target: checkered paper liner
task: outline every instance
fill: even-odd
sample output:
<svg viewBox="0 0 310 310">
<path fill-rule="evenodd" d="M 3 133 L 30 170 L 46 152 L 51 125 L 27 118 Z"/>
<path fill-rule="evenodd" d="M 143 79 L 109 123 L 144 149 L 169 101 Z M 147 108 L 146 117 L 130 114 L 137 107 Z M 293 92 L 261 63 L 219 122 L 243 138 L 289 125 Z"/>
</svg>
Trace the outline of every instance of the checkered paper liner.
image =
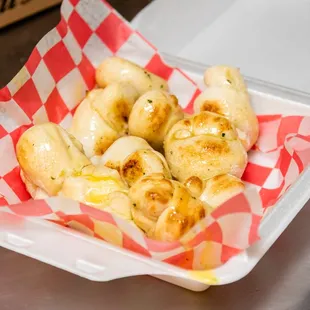
<svg viewBox="0 0 310 310">
<path fill-rule="evenodd" d="M 154 258 L 187 269 L 201 270 L 218 266 L 244 250 L 259 239 L 258 230 L 264 210 L 275 203 L 298 177 L 310 162 L 310 118 L 299 116 L 267 115 L 259 115 L 260 131 L 260 138 L 249 154 L 249 162 L 243 177 L 246 184 L 246 191 L 220 206 L 178 241 L 173 243 L 166 243 L 150 240 L 131 223 L 124 220 L 113 214 L 98 210 L 71 200 L 55 197 L 45 200 L 31 200 L 19 175 L 19 169 L 15 154 L 15 146 L 21 134 L 29 127 L 49 120 L 67 128 L 70 124 L 75 109 L 85 96 L 86 92 L 95 86 L 95 69 L 107 56 L 116 55 L 131 60 L 167 80 L 172 93 L 176 94 L 182 107 L 186 112 L 191 113 L 194 100 L 200 91 L 196 84 L 179 69 L 170 67 L 165 64 L 155 48 L 129 26 L 111 6 L 102 0 L 64 0 L 61 9 L 61 20 L 57 27 L 51 30 L 36 46 L 26 64 L 7 86 L 0 91 L 0 203 L 2 211 L 12 213 L 26 217 L 40 217 L 64 226 L 80 230 L 87 234 L 117 245 L 145 256 Z"/>
</svg>

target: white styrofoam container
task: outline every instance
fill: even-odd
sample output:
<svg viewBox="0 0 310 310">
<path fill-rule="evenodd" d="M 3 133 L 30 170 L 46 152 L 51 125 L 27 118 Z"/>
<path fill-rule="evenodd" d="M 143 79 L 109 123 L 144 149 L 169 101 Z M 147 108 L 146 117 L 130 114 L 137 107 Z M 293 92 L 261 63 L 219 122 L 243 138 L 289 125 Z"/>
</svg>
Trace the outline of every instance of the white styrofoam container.
<svg viewBox="0 0 310 310">
<path fill-rule="evenodd" d="M 219 64 L 226 64 L 242 68 L 245 75 L 303 91 L 309 92 L 310 44 L 310 20 L 309 16 L 310 8 L 310 0 L 250 0 L 191 0 L 154 0 L 138 13 L 130 24 L 160 50 L 169 54 L 210 65 Z"/>
<path fill-rule="evenodd" d="M 0 246 L 36 259 L 93 281 L 107 281 L 120 278 L 138 275 L 150 275 L 193 291 L 204 291 L 211 285 L 222 285 L 237 281 L 247 275 L 255 266 L 310 198 L 310 168 L 309 166 L 264 219 L 260 228 L 261 239 L 244 252 L 234 257 L 225 264 L 215 269 L 206 272 L 207 277 L 203 281 L 190 277 L 189 271 L 161 262 L 143 256 L 115 246 L 73 230 L 43 220 L 32 218 L 21 218 L 15 215 L 0 212 Z M 246 79 L 251 97 L 253 107 L 257 114 L 272 114 L 279 113 L 293 115 L 310 115 L 310 95 L 268 84 L 250 79 Z M 172 57 L 167 55 L 162 55 L 170 65 L 179 67 L 201 86 L 205 66 Z M 215 283 L 213 276 L 217 279 Z"/>
</svg>

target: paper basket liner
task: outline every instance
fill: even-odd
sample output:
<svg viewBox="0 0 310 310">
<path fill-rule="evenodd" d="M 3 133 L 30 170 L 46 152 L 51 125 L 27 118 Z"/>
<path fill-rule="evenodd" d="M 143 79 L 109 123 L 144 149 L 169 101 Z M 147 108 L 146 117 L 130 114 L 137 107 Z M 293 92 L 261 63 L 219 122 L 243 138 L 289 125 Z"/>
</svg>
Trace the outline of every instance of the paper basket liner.
<svg viewBox="0 0 310 310">
<path fill-rule="evenodd" d="M 187 269 L 203 270 L 221 265 L 235 255 L 243 251 L 259 239 L 258 230 L 264 210 L 268 207 L 273 206 L 310 163 L 310 118 L 301 116 L 267 115 L 259 115 L 260 138 L 249 154 L 249 162 L 243 177 L 246 184 L 246 191 L 225 203 L 204 219 L 178 241 L 173 243 L 164 243 L 148 239 L 135 225 L 126 221 L 115 215 L 86 206 L 74 201 L 57 197 L 35 201 L 31 200 L 19 175 L 19 169 L 15 154 L 15 146 L 21 134 L 29 127 L 50 120 L 68 129 L 75 109 L 85 96 L 86 92 L 95 86 L 95 69 L 107 56 L 116 55 L 131 60 L 167 80 L 171 91 L 178 97 L 181 106 L 188 113 L 192 112 L 194 100 L 200 92 L 196 84 L 179 69 L 168 66 L 162 59 L 155 48 L 128 24 L 110 5 L 101 0 L 63 0 L 60 23 L 43 38 L 34 49 L 26 64 L 7 86 L 0 91 L 0 204 L 3 211 L 27 217 L 39 217 L 50 220 L 60 225 L 68 226 L 140 254 L 160 260 Z"/>
</svg>

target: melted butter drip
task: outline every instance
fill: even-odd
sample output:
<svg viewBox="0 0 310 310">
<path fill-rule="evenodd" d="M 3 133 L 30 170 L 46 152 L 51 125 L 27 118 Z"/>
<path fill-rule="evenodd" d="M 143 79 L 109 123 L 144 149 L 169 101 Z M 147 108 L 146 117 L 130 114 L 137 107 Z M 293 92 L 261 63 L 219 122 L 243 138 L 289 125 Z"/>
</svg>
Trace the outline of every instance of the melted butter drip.
<svg viewBox="0 0 310 310">
<path fill-rule="evenodd" d="M 211 270 L 198 271 L 190 270 L 192 271 L 188 271 L 189 278 L 190 278 L 193 280 L 195 280 L 208 285 L 214 285 L 219 284 L 219 280 L 216 278 L 215 273 Z"/>
<path fill-rule="evenodd" d="M 109 201 L 110 201 L 109 196 L 109 194 L 105 193 L 103 194 L 100 190 L 96 189 L 91 189 L 86 193 L 85 198 L 86 202 L 97 205 L 108 205 Z"/>
<path fill-rule="evenodd" d="M 98 205 L 102 205 L 102 207 L 107 206 L 109 206 L 111 202 L 110 195 L 112 192 L 116 192 L 121 193 L 128 194 L 128 191 L 126 190 L 121 190 L 117 188 L 117 190 L 113 191 L 105 192 L 104 190 L 96 188 L 90 188 L 85 195 L 85 200 L 89 203 Z"/>
<path fill-rule="evenodd" d="M 91 182 L 95 182 L 106 181 L 112 182 L 118 185 L 120 185 L 120 182 L 119 182 L 114 178 L 110 176 L 98 176 L 87 174 L 82 176 L 84 177 L 82 178 L 86 178 L 85 179 Z"/>
</svg>

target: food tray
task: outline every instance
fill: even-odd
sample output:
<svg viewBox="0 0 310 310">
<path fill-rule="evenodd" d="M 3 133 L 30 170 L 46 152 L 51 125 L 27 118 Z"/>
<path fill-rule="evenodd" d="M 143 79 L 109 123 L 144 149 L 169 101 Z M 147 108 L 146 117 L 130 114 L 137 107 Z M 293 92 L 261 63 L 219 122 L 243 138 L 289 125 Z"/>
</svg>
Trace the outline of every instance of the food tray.
<svg viewBox="0 0 310 310">
<path fill-rule="evenodd" d="M 33 218 L 22 218 L 13 214 L 1 213 L 0 240 L 0 245 L 16 252 L 26 255 L 93 281 L 107 281 L 119 278 L 138 275 L 151 275 L 163 280 L 194 291 L 204 291 L 211 285 L 221 285 L 235 282 L 248 274 L 255 266 L 302 208 L 310 197 L 310 171 L 309 166 L 295 183 L 265 217 L 260 228 L 260 235 L 261 239 L 245 251 L 231 259 L 225 264 L 218 268 L 206 271 L 204 277 L 195 278 L 195 273 L 162 262 L 156 261 L 101 241 L 83 234 L 49 222 Z M 293 115 L 310 115 L 310 96 L 305 94 L 246 78 L 253 106 L 257 114 L 276 113 L 281 113 Z M 178 59 L 164 54 L 165 61 L 184 70 L 196 82 L 201 84 L 201 79 L 205 66 Z"/>
<path fill-rule="evenodd" d="M 251 210 L 239 209 L 239 203 L 231 210 L 226 208 L 225 215 L 232 215 L 229 223 L 238 224 L 238 229 L 233 230 L 234 242 L 230 244 L 215 240 L 224 254 L 224 244 L 234 257 L 220 267 L 205 271 L 191 271 L 193 258 L 184 257 L 184 261 L 188 261 L 185 269 L 140 255 L 70 229 L 38 218 L 47 214 L 55 217 L 57 210 L 65 210 L 68 216 L 91 214 L 101 217 L 102 223 L 115 219 L 112 215 L 78 206 L 75 202 L 51 198 L 48 202 L 40 201 L 17 205 L 13 205 L 29 198 L 18 175 L 13 146 L 25 125 L 29 125 L 31 119 L 38 122 L 57 117 L 59 123 L 66 128 L 75 107 L 86 91 L 94 86 L 93 76 L 94 68 L 102 58 L 111 55 L 105 44 L 117 54 L 151 67 L 167 77 L 182 106 L 189 107 L 190 98 L 199 91 L 193 80 L 202 87 L 202 74 L 206 67 L 164 55 L 165 61 L 175 68 L 168 67 L 162 62 L 155 49 L 129 27 L 104 1 L 96 0 L 91 7 L 88 0 L 72 1 L 64 0 L 62 8 L 62 19 L 59 25 L 40 41 L 26 65 L 12 81 L 0 92 L 1 142 L 3 157 L 0 188 L 4 197 L 0 197 L 1 210 L 7 212 L 0 212 L 0 245 L 20 253 L 27 255 L 94 281 L 105 281 L 128 276 L 148 274 L 195 291 L 201 291 L 212 285 L 220 285 L 236 281 L 248 273 L 255 265 L 309 198 L 308 185 L 306 181 L 310 171 L 306 170 L 300 175 L 301 168 L 296 168 L 293 174 L 283 173 L 291 180 L 298 178 L 273 209 L 269 206 L 260 230 L 261 239 L 248 249 L 248 245 L 257 240 L 256 228 L 260 217 L 256 211 L 261 208 L 259 202 L 251 200 Z M 297 136 L 299 125 L 303 120 L 303 130 L 306 129 L 306 135 L 299 146 L 306 144 L 306 151 L 309 152 L 309 119 L 300 116 L 310 115 L 310 108 L 306 104 L 309 100 L 309 96 L 247 79 L 253 105 L 257 114 L 270 114 L 282 120 L 277 114 L 296 115 L 297 127 L 291 133 Z M 136 241 L 129 244 L 139 248 L 128 247 L 137 252 L 150 255 L 154 248 L 144 247 L 145 238 L 135 235 Z M 243 221 L 244 231 L 240 227 L 240 217 L 234 215 L 233 212 L 245 212 L 245 218 L 251 221 Z M 164 250 L 166 257 L 174 257 L 180 254 L 179 247 L 172 250 Z M 104 235 L 104 240 L 110 241 L 115 234 L 123 232 L 115 227 L 111 236 Z M 127 235 L 121 235 L 121 244 L 124 248 L 129 239 Z M 96 233 L 96 229 L 89 231 L 85 225 L 76 227 L 87 232 Z M 231 227 L 226 223 L 226 233 L 231 234 Z M 307 153 L 303 153 L 304 163 L 308 162 Z M 297 163 L 290 158 L 286 166 Z M 236 252 L 246 248 L 247 250 L 236 256 Z M 59 110 L 55 111 L 55 99 Z M 260 162 L 261 166 L 267 166 L 264 162 Z M 220 257 L 222 263 L 227 260 Z M 131 230 L 129 237 L 134 237 Z"/>
</svg>

